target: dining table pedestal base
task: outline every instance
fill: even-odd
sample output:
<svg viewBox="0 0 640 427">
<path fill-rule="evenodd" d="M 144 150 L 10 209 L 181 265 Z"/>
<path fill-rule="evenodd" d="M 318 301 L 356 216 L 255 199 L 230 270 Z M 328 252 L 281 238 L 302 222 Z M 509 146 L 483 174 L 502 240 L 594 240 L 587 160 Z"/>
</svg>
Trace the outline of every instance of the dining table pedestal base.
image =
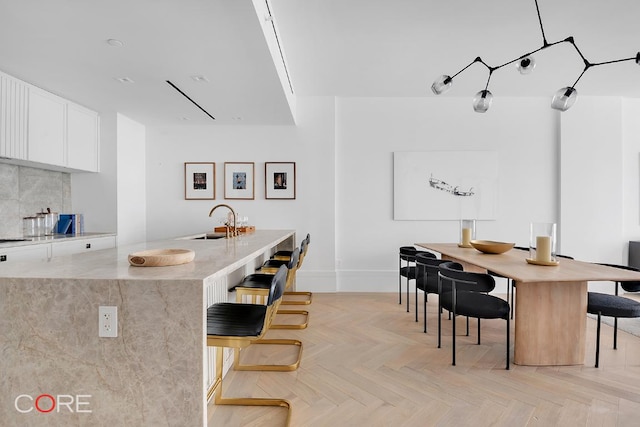
<svg viewBox="0 0 640 427">
<path fill-rule="evenodd" d="M 545 366 L 584 365 L 586 332 L 587 281 L 576 282 L 530 282 L 524 283 L 516 282 L 516 306 L 515 330 L 516 336 L 514 354 L 514 363 L 518 365 Z"/>
</svg>

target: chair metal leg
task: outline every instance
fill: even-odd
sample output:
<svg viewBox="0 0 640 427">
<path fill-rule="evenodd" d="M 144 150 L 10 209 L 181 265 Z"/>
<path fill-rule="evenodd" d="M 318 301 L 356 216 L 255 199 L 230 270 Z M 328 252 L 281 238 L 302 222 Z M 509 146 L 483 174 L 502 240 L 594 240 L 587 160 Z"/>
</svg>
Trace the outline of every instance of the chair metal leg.
<svg viewBox="0 0 640 427">
<path fill-rule="evenodd" d="M 441 326 L 442 320 L 441 322 L 442 312 L 442 307 L 440 301 L 440 297 L 439 300 L 439 305 L 438 309 L 439 313 L 438 318 L 438 343 L 437 348 L 441 348 Z"/>
<path fill-rule="evenodd" d="M 597 329 L 596 346 L 595 367 L 598 368 L 599 366 L 599 355 L 600 341 L 601 321 L 601 312 L 598 312 L 597 321 Z"/>
<path fill-rule="evenodd" d="M 302 355 L 302 341 L 291 339 L 261 339 L 252 343 L 254 345 L 291 345 L 299 347 L 298 350 L 298 355 L 296 361 L 291 364 L 286 364 L 278 365 L 280 364 L 258 365 L 241 365 L 239 361 L 240 355 L 240 349 L 236 348 L 234 356 L 234 369 L 240 371 L 278 371 L 283 372 L 294 371 L 299 367 Z"/>
<path fill-rule="evenodd" d="M 452 318 L 452 366 L 456 365 L 456 350 L 455 346 L 456 330 L 456 322 L 455 301 L 455 296 L 454 298 Z M 455 293 L 455 289 L 453 292 Z"/>
<path fill-rule="evenodd" d="M 510 320 L 508 315 L 506 318 L 506 329 L 507 333 L 506 340 L 506 369 L 509 370 L 510 368 Z"/>
<path fill-rule="evenodd" d="M 618 318 L 616 317 L 614 317 L 614 328 L 613 345 L 613 349 L 617 349 L 617 336 L 618 322 Z"/>
<path fill-rule="evenodd" d="M 480 345 L 481 343 L 481 325 L 480 318 L 478 318 L 477 321 L 477 344 Z"/>
<path fill-rule="evenodd" d="M 282 314 L 287 315 L 300 315 L 305 316 L 304 322 L 299 324 L 272 324 L 269 329 L 304 329 L 308 327 L 309 312 L 305 310 L 278 310 L 277 313 L 278 315 Z"/>
<path fill-rule="evenodd" d="M 402 302 L 402 277 L 401 273 L 402 265 L 402 260 L 403 259 L 399 258 L 399 274 L 398 278 L 399 290 L 399 303 L 401 306 Z"/>
<path fill-rule="evenodd" d="M 423 317 L 424 315 L 423 321 L 424 329 L 424 333 L 427 333 L 427 292 L 424 292 L 423 301 Z"/>
<path fill-rule="evenodd" d="M 410 307 L 409 286 L 410 288 L 409 281 L 410 283 L 409 277 L 410 273 L 410 269 L 409 269 L 407 275 L 408 273 L 406 280 L 406 299 L 407 299 L 406 303 L 407 307 L 406 311 L 409 312 L 410 312 Z"/>
<path fill-rule="evenodd" d="M 286 426 L 290 426 L 291 410 L 291 406 L 290 402 L 284 399 L 266 398 L 226 398 L 222 396 L 223 387 L 222 386 L 223 358 L 223 347 L 216 347 L 216 380 L 208 396 L 215 394 L 214 401 L 216 405 L 256 406 L 273 406 L 286 408 L 287 410 Z"/>
<path fill-rule="evenodd" d="M 306 296 L 309 298 L 305 300 L 282 300 L 281 305 L 307 305 L 311 304 L 312 300 L 312 294 L 311 292 L 303 291 L 287 291 L 283 293 L 285 294 L 283 295 L 301 295 Z"/>
</svg>

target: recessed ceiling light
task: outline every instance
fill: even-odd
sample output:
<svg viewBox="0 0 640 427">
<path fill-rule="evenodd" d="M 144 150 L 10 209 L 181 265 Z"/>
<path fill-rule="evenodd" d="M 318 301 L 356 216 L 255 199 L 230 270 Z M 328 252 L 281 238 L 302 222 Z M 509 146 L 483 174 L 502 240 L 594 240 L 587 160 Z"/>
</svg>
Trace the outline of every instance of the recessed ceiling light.
<svg viewBox="0 0 640 427">
<path fill-rule="evenodd" d="M 196 82 L 201 83 L 207 83 L 209 82 L 208 78 L 202 75 L 194 75 L 190 77 Z"/>
<path fill-rule="evenodd" d="M 125 44 L 121 41 L 116 39 L 108 39 L 107 42 L 110 45 L 116 47 L 123 47 L 124 45 Z"/>
<path fill-rule="evenodd" d="M 134 82 L 131 78 L 125 77 L 116 77 L 118 78 L 113 78 L 117 81 L 124 84 L 127 83 L 134 83 Z"/>
</svg>

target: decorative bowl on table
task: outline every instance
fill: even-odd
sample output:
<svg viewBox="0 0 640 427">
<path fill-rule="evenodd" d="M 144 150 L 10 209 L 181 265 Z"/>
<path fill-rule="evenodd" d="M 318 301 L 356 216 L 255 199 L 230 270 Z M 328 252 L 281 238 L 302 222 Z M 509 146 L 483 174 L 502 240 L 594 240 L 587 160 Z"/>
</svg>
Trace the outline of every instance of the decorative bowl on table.
<svg viewBox="0 0 640 427">
<path fill-rule="evenodd" d="M 133 266 L 147 267 L 166 266 L 185 264 L 193 261 L 195 254 L 194 250 L 182 249 L 156 249 L 137 252 L 128 255 L 129 263 Z"/>
<path fill-rule="evenodd" d="M 471 240 L 470 242 L 471 246 L 481 252 L 488 254 L 501 254 L 508 251 L 514 247 L 515 243 L 501 242 L 485 240 Z"/>
</svg>

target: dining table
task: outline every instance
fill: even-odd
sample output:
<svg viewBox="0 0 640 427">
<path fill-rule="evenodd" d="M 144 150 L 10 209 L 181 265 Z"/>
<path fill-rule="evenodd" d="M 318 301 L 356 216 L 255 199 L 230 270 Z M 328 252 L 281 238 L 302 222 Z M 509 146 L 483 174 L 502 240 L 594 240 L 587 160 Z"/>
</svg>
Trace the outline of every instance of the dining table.
<svg viewBox="0 0 640 427">
<path fill-rule="evenodd" d="M 565 258 L 557 258 L 557 265 L 541 265 L 528 262 L 529 251 L 515 248 L 500 254 L 487 254 L 473 248 L 460 247 L 458 243 L 418 243 L 414 245 L 440 254 L 441 258 L 461 263 L 465 271 L 490 272 L 513 280 L 516 288 L 514 313 L 515 317 L 514 348 L 514 363 L 518 365 L 539 366 L 559 366 L 584 364 L 586 338 L 588 281 L 623 281 L 640 280 L 640 272 L 626 270 L 594 263 Z"/>
</svg>

